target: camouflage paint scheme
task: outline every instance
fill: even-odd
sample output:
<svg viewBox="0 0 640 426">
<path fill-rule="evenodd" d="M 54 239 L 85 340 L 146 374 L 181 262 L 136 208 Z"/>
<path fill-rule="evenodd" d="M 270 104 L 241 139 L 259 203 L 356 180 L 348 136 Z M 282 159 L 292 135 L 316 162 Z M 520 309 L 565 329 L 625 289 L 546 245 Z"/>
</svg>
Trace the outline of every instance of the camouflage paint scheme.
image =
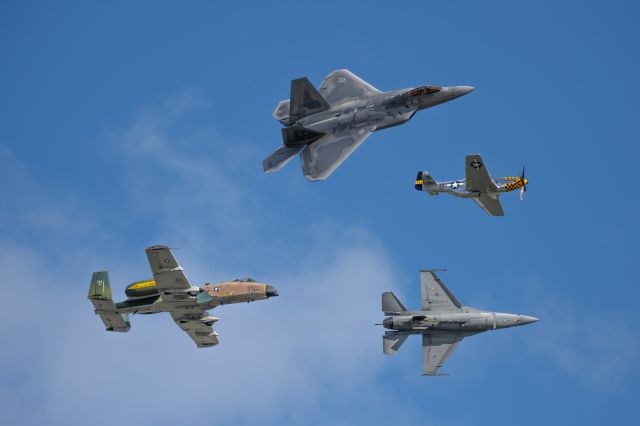
<svg viewBox="0 0 640 426">
<path fill-rule="evenodd" d="M 273 117 L 286 127 L 282 129 L 283 144 L 262 162 L 265 173 L 278 171 L 299 152 L 304 176 L 311 181 L 324 180 L 362 144 L 373 132 L 405 123 L 412 118 L 417 111 L 449 101 L 469 93 L 474 88 L 469 86 L 425 86 L 382 92 L 344 68 L 331 72 L 321 83 L 319 90 L 315 89 L 306 77 L 291 81 L 291 98 L 281 101 L 276 107 Z"/>
<path fill-rule="evenodd" d="M 521 177 L 510 176 L 494 178 L 490 177 L 481 155 L 474 154 L 465 157 L 466 179 L 438 182 L 426 171 L 418 172 L 415 183 L 415 190 L 426 192 L 433 196 L 442 193 L 449 194 L 457 197 L 473 199 L 484 211 L 493 216 L 503 216 L 504 214 L 499 198 L 500 194 L 504 192 L 509 192 L 521 189 L 520 196 L 522 200 L 529 182 L 524 176 L 524 168 Z"/>
<path fill-rule="evenodd" d="M 208 283 L 200 287 L 192 286 L 167 246 L 153 246 L 145 250 L 155 279 L 139 281 L 128 286 L 125 292 L 128 299 L 114 304 L 107 271 L 94 272 L 91 283 L 88 297 L 95 307 L 95 313 L 100 316 L 108 331 L 128 332 L 130 328 L 129 314 L 151 314 L 168 311 L 177 324 L 194 340 L 198 347 L 206 347 L 218 344 L 217 334 L 211 326 L 220 318 L 212 316 L 206 311 L 221 305 L 263 300 L 279 295 L 274 287 L 248 278 L 220 283 Z"/>
<path fill-rule="evenodd" d="M 530 316 L 486 311 L 462 305 L 439 278 L 435 270 L 420 270 L 422 310 L 418 311 L 409 311 L 392 292 L 382 293 L 382 310 L 387 317 L 381 325 L 388 329 L 383 336 L 383 352 L 388 355 L 395 354 L 409 335 L 421 335 L 423 348 L 423 375 L 439 375 L 438 370 L 445 362 L 463 338 L 487 331 L 530 324 L 539 320 Z"/>
</svg>

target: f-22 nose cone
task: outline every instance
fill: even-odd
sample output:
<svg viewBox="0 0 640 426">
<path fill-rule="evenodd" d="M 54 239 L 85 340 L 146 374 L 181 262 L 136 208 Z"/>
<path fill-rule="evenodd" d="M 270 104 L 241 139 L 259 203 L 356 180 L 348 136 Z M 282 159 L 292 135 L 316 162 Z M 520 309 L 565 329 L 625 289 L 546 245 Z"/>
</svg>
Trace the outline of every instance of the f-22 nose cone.
<svg viewBox="0 0 640 426">
<path fill-rule="evenodd" d="M 451 88 L 452 90 L 453 96 L 456 98 L 465 95 L 474 90 L 474 86 L 455 86 Z"/>
</svg>

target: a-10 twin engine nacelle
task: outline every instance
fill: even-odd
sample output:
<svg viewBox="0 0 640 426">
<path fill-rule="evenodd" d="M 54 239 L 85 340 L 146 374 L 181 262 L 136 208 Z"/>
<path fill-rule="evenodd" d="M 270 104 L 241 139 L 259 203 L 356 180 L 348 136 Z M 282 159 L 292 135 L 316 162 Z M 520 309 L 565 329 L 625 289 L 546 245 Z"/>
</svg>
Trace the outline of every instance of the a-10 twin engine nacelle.
<svg viewBox="0 0 640 426">
<path fill-rule="evenodd" d="M 156 284 L 154 280 L 141 280 L 143 281 L 138 281 L 131 284 L 125 289 L 125 293 L 128 298 L 137 298 L 154 296 L 159 294 Z"/>
</svg>

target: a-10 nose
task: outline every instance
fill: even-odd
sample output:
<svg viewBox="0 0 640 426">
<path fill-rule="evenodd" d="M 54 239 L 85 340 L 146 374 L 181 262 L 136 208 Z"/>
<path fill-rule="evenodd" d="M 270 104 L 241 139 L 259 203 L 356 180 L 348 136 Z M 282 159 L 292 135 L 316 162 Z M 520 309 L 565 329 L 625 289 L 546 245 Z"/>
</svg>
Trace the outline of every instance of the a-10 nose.
<svg viewBox="0 0 640 426">
<path fill-rule="evenodd" d="M 272 297 L 278 296 L 278 292 L 275 287 L 268 285 L 266 285 L 266 291 L 265 289 L 266 296 L 267 298 Z"/>
</svg>

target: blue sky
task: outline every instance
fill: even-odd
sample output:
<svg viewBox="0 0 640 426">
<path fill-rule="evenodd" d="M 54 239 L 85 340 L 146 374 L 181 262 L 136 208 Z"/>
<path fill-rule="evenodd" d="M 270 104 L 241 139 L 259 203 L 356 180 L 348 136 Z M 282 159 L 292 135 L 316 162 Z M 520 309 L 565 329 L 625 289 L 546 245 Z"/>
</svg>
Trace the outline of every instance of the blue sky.
<svg viewBox="0 0 640 426">
<path fill-rule="evenodd" d="M 0 207 L 0 263 L 4 303 L 0 319 L 0 421 L 4 424 L 128 424 L 212 423 L 232 424 L 450 424 L 636 423 L 640 346 L 637 327 L 639 208 L 634 186 L 640 151 L 638 143 L 640 52 L 639 6 L 634 2 L 334 2 L 189 2 L 6 2 L 0 5 L 0 172 L 4 190 Z M 280 126 L 270 115 L 278 101 L 288 97 L 290 79 L 306 75 L 315 85 L 337 68 L 347 68 L 383 91 L 424 84 L 476 86 L 476 90 L 463 98 L 417 114 L 409 124 L 376 133 L 325 182 L 309 183 L 302 177 L 297 158 L 275 175 L 263 175 L 260 162 L 280 143 Z M 158 242 L 179 248 L 175 254 L 195 284 L 250 275 L 277 286 L 282 296 L 267 302 L 216 309 L 221 344 L 212 350 L 197 350 L 167 316 L 134 317 L 130 334 L 107 334 L 85 298 L 92 270 L 108 269 L 118 299 L 128 283 L 150 276 L 143 249 Z M 493 310 L 529 314 L 543 319 L 534 325 L 466 338 L 445 366 L 451 377 L 422 378 L 420 340 L 411 338 L 393 358 L 381 354 L 379 292 L 393 290 L 409 308 L 419 306 L 418 268 L 448 268 L 442 277 L 462 303 Z M 504 218 L 490 218 L 472 203 L 449 197 L 428 197 L 412 189 L 417 170 L 428 170 L 437 180 L 464 177 L 463 156 L 481 152 L 492 175 L 514 175 L 526 163 L 530 189 L 523 203 L 515 193 L 503 196 Z"/>
</svg>

